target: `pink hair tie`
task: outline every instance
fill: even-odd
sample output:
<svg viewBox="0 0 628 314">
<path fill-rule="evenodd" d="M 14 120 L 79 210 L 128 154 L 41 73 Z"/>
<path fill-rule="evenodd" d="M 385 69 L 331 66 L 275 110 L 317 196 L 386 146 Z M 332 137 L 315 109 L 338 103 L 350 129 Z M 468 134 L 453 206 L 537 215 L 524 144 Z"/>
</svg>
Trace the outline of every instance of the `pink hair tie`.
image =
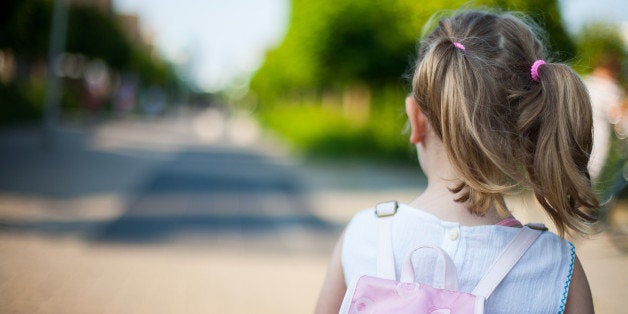
<svg viewBox="0 0 628 314">
<path fill-rule="evenodd" d="M 453 42 L 453 45 L 457 48 L 463 51 L 464 52 L 466 52 L 466 49 L 464 45 L 459 42 Z"/>
<path fill-rule="evenodd" d="M 539 75 L 538 70 L 540 66 L 545 64 L 547 63 L 543 60 L 536 60 L 531 67 L 530 74 L 531 72 L 531 78 L 535 81 L 539 82 Z"/>
</svg>

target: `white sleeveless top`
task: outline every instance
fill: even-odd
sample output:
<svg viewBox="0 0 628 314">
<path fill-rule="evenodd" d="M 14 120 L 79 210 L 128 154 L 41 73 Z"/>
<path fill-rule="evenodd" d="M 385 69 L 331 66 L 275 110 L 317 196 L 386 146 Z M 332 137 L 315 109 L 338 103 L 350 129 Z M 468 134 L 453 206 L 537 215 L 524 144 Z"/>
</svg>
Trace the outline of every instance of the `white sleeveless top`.
<svg viewBox="0 0 628 314">
<path fill-rule="evenodd" d="M 428 213 L 400 203 L 399 208 L 392 222 L 392 238 L 396 272 L 399 277 L 403 260 L 407 257 L 408 252 L 420 244 L 432 244 L 440 247 L 449 254 L 457 268 L 459 281 L 458 287 L 460 291 L 471 292 L 501 252 L 521 229 L 495 225 L 473 226 L 461 226 L 459 223 L 444 221 Z M 563 313 L 573 268 L 575 252 L 574 245 L 550 232 L 544 232 L 535 242 L 499 285 L 485 303 L 485 313 Z M 342 265 L 347 286 L 363 275 L 377 276 L 377 218 L 374 213 L 374 209 L 367 209 L 356 214 L 346 228 L 342 251 Z M 433 286 L 438 286 L 442 277 L 436 264 L 437 256 L 424 249 L 413 254 L 413 261 L 415 272 L 415 280 Z"/>
</svg>

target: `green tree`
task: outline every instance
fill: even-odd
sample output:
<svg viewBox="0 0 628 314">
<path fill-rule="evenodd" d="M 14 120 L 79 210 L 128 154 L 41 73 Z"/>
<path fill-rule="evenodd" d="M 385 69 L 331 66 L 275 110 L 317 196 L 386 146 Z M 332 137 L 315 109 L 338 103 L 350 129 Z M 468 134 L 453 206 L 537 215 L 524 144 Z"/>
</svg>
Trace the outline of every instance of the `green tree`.
<svg viewBox="0 0 628 314">
<path fill-rule="evenodd" d="M 99 58 L 104 60 L 112 67 L 116 69 L 130 68 L 132 64 L 131 60 L 132 44 L 123 32 L 114 16 L 107 12 L 104 12 L 96 8 L 87 6 L 71 6 L 69 14 L 68 29 L 66 51 L 74 53 L 81 53 L 93 58 Z"/>
<path fill-rule="evenodd" d="M 627 52 L 624 46 L 620 31 L 617 26 L 603 22 L 597 22 L 585 26 L 579 33 L 577 37 L 577 42 L 578 58 L 576 64 L 576 69 L 581 73 L 586 74 L 592 71 L 595 67 L 600 66 L 606 67 L 610 70 L 620 70 L 622 61 L 626 59 Z"/>
<path fill-rule="evenodd" d="M 53 4 L 52 0 L 24 0 L 20 1 L 3 1 L 0 5 L 0 50 L 7 50 L 17 57 L 17 79 L 0 88 L 0 101 L 4 106 L 0 111 L 0 122 L 18 120 L 22 117 L 32 117 L 41 112 L 43 99 L 44 80 L 32 81 L 30 73 L 32 65 L 46 63 L 50 38 L 50 32 Z M 68 18 L 67 39 L 65 48 L 67 52 L 85 55 L 90 59 L 101 59 L 116 72 L 137 73 L 143 86 L 157 85 L 175 92 L 180 91 L 183 87 L 173 68 L 169 63 L 158 57 L 145 45 L 132 41 L 124 32 L 114 12 L 104 11 L 92 6 L 70 4 Z M 77 108 L 83 84 L 79 82 L 70 82 L 63 87 L 64 103 L 73 103 Z"/>
<path fill-rule="evenodd" d="M 41 59 L 46 57 L 49 41 L 52 10 L 52 4 L 50 1 L 34 0 L 28 1 L 9 1 L 3 4 L 5 11 L 2 11 L 0 19 L 0 48 L 5 48 L 10 47 L 16 54 L 29 59 Z"/>
<path fill-rule="evenodd" d="M 301 92 L 305 90 L 318 92 L 332 88 L 342 88 L 362 81 L 373 88 L 401 82 L 401 77 L 408 69 L 423 25 L 435 12 L 455 9 L 467 2 L 460 0 L 425 2 L 402 0 L 385 1 L 373 0 L 348 0 L 339 2 L 330 0 L 313 1 L 293 0 L 292 20 L 285 39 L 281 45 L 268 53 L 266 60 L 252 80 L 251 88 L 262 97 L 284 94 L 291 91 Z M 527 13 L 548 31 L 552 49 L 559 52 L 558 59 L 568 60 L 574 57 L 574 45 L 562 27 L 557 1 L 533 0 L 485 0 L 475 2 L 479 5 Z"/>
<path fill-rule="evenodd" d="M 299 147 L 315 152 L 350 153 L 368 153 L 381 152 L 403 157 L 409 155 L 407 141 L 400 132 L 404 123 L 402 102 L 407 89 L 407 77 L 415 57 L 417 44 L 424 25 L 434 13 L 445 10 L 454 10 L 463 5 L 470 7 L 465 0 L 424 1 L 406 0 L 321 0 L 317 1 L 293 0 L 291 22 L 283 42 L 276 48 L 268 52 L 264 63 L 251 80 L 250 88 L 257 102 L 258 112 L 264 123 L 290 138 Z M 479 0 L 473 5 L 526 13 L 549 33 L 551 51 L 559 51 L 555 59 L 570 60 L 574 55 L 574 45 L 562 27 L 557 0 Z"/>
</svg>

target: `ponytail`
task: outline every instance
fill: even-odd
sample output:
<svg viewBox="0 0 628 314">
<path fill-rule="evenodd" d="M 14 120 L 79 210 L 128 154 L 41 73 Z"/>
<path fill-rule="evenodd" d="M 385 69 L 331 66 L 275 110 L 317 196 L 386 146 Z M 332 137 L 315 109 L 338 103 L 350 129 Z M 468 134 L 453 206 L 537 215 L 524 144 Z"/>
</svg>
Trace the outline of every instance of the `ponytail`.
<svg viewBox="0 0 628 314">
<path fill-rule="evenodd" d="M 565 64 L 546 63 L 539 66 L 527 96 L 523 97 L 519 105 L 519 115 L 517 126 L 522 141 L 523 157 L 531 186 L 536 198 L 555 224 L 561 236 L 568 228 L 583 233 L 590 233 L 592 224 L 598 219 L 592 215 L 594 210 L 600 206 L 592 188 L 587 166 L 592 147 L 592 116 L 590 100 L 586 87 L 575 72 Z"/>
<path fill-rule="evenodd" d="M 441 19 L 435 29 L 421 41 L 418 59 L 413 79 L 413 95 L 436 135 L 442 140 L 450 162 L 457 171 L 459 181 L 449 188 L 459 202 L 468 202 L 471 214 L 483 215 L 492 207 L 502 214 L 508 213 L 502 196 L 520 188 L 532 190 L 540 204 L 554 222 L 561 236 L 570 230 L 590 234 L 597 219 L 593 213 L 600 206 L 592 189 L 587 167 L 592 145 L 592 116 L 590 100 L 586 89 L 579 77 L 567 65 L 548 63 L 534 58 L 543 54 L 543 45 L 529 26 L 511 14 L 494 14 L 476 11 L 467 11 L 452 17 Z"/>
<path fill-rule="evenodd" d="M 505 215 L 507 211 L 503 196 L 518 185 L 518 181 L 524 180 L 519 169 L 512 167 L 516 149 L 512 148 L 512 127 L 507 123 L 508 109 L 506 104 L 493 105 L 500 96 L 500 87 L 495 83 L 494 74 L 486 70 L 485 61 L 478 57 L 478 53 L 498 57 L 500 48 L 496 45 L 488 46 L 479 41 L 457 41 L 447 37 L 427 44 L 420 53 L 421 62 L 416 70 L 413 83 L 417 104 L 430 122 L 435 133 L 445 144 L 445 149 L 450 160 L 460 177 L 461 182 L 450 188 L 450 191 L 457 195 L 456 202 L 469 202 L 471 212 L 478 215 L 484 215 L 491 207 L 495 207 L 499 213 Z M 495 16 L 478 16 L 470 18 L 485 29 L 490 29 L 496 21 Z M 447 32 L 447 25 L 441 22 L 439 30 Z"/>
</svg>

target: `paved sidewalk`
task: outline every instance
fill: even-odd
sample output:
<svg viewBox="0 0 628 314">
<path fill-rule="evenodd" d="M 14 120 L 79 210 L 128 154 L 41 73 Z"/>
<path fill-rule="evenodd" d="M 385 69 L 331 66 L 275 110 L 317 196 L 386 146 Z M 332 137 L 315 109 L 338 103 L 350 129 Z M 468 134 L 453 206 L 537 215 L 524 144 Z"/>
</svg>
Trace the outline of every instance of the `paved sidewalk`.
<svg viewBox="0 0 628 314">
<path fill-rule="evenodd" d="M 8 313 L 306 313 L 312 311 L 325 271 L 328 256 L 340 231 L 354 212 L 383 200 L 394 199 L 407 203 L 419 193 L 423 185 L 417 170 L 364 164 L 321 162 L 303 163 L 291 157 L 276 143 L 260 136 L 257 127 L 244 116 L 226 117 L 218 111 L 190 112 L 159 119 L 130 119 L 104 122 L 91 129 L 67 126 L 59 130 L 55 151 L 41 151 L 39 133 L 34 129 L 3 130 L 0 134 L 0 308 Z M 577 241 L 578 253 L 588 274 L 599 314 L 620 312 L 628 306 L 625 299 L 627 255 L 620 252 L 604 233 L 591 240 Z M 532 212 L 519 210 L 522 217 L 538 221 Z M 515 207 L 528 208 L 522 200 L 512 200 Z"/>
</svg>

